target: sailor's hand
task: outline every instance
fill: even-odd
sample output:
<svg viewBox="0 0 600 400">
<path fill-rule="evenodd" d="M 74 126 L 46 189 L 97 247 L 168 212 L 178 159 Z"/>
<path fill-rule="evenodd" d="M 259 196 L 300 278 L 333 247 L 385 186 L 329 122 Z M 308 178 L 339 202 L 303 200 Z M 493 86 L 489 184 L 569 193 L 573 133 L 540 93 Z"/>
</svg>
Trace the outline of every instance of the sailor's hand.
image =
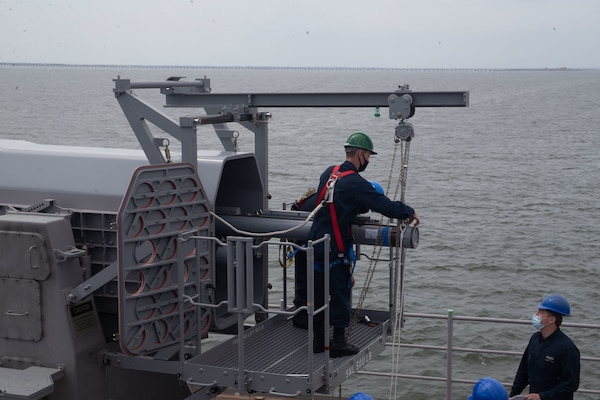
<svg viewBox="0 0 600 400">
<path fill-rule="evenodd" d="M 418 214 L 415 209 L 413 216 L 408 220 L 410 225 L 414 223 L 413 227 L 416 227 L 420 225 L 421 221 L 421 220 Z"/>
<path fill-rule="evenodd" d="M 529 400 L 541 400 L 541 398 L 539 394 L 537 393 L 530 393 L 527 397 L 526 399 Z"/>
</svg>

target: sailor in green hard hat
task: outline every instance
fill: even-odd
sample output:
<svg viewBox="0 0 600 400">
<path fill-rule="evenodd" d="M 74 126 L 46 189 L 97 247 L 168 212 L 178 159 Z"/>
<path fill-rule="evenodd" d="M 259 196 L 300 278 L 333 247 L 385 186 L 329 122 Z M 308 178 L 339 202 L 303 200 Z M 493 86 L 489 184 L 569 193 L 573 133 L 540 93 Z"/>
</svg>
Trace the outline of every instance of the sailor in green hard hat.
<svg viewBox="0 0 600 400">
<path fill-rule="evenodd" d="M 315 310 L 324 305 L 324 269 L 329 268 L 330 322 L 334 329 L 330 350 L 331 357 L 342 357 L 358 353 L 360 349 L 346 341 L 345 331 L 351 321 L 351 290 L 354 282 L 352 274 L 356 261 L 351 225 L 361 210 L 369 209 L 389 217 L 407 221 L 415 226 L 419 225 L 420 219 L 416 211 L 402 202 L 392 200 L 359 174 L 367 168 L 370 156 L 376 154 L 371 138 L 363 132 L 355 132 L 348 137 L 344 144 L 346 159 L 342 164 L 329 166 L 321 175 L 315 204 L 321 204 L 322 208 L 316 213 L 307 240 L 316 241 L 329 234 L 331 240 L 329 248 L 325 249 L 322 241 L 314 246 L 315 294 Z M 324 328 L 323 313 L 318 313 L 314 320 L 315 333 L 313 347 L 314 352 L 324 352 Z M 306 287 L 296 287 L 296 296 L 294 303 L 298 306 L 306 305 Z M 299 327 L 306 327 L 299 318 L 295 318 L 293 324 Z M 329 265 L 324 265 L 325 252 L 329 252 Z"/>
<path fill-rule="evenodd" d="M 550 294 L 542 300 L 532 318 L 532 324 L 537 331 L 532 336 L 520 362 L 510 394 L 511 397 L 520 394 L 529 384 L 529 393 L 525 399 L 529 400 L 573 400 L 574 392 L 579 388 L 580 370 L 580 352 L 573 342 L 560 328 L 564 317 L 571 315 L 571 308 L 566 298 L 558 294 Z"/>
</svg>

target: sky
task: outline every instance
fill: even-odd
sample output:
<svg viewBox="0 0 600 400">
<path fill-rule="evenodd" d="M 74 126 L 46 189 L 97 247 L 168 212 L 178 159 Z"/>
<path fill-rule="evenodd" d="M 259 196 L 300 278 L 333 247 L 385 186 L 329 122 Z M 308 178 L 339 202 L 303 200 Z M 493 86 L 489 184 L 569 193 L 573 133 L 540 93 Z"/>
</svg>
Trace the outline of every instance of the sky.
<svg viewBox="0 0 600 400">
<path fill-rule="evenodd" d="M 0 63 L 40 63 L 146 65 L 402 68 L 600 68 L 600 0 L 318 0 L 0 0 Z"/>
</svg>

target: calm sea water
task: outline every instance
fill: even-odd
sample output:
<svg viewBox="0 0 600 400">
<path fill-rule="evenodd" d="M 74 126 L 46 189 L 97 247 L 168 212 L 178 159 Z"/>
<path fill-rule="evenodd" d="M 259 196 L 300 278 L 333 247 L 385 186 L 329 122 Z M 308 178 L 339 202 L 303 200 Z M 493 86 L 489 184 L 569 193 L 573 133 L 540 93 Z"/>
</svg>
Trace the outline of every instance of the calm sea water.
<svg viewBox="0 0 600 400">
<path fill-rule="evenodd" d="M 450 308 L 457 315 L 529 319 L 543 295 L 558 291 L 570 300 L 573 316 L 568 322 L 600 323 L 600 295 L 596 287 L 600 280 L 599 223 L 600 153 L 600 71 L 371 71 L 185 70 L 110 68 L 0 68 L 0 137 L 22 139 L 40 143 L 135 148 L 137 143 L 112 93 L 112 79 L 118 76 L 136 81 L 159 81 L 173 75 L 211 78 L 214 92 L 362 91 L 389 91 L 404 83 L 415 91 L 470 90 L 469 108 L 419 109 L 411 120 L 417 133 L 411 147 L 406 202 L 416 208 L 423 219 L 419 249 L 409 251 L 407 260 L 405 308 L 407 312 L 446 314 Z M 364 177 L 386 183 L 389 177 L 395 124 L 382 109 L 382 118 L 374 118 L 374 110 L 320 109 L 311 110 L 275 109 L 270 125 L 270 187 L 273 209 L 279 209 L 314 185 L 324 167 L 343 160 L 342 142 L 355 129 L 370 133 L 379 155 L 373 157 Z M 523 350 L 533 329 L 528 326 L 476 325 L 459 326 L 456 346 Z M 454 377 L 468 379 L 489 376 L 511 383 L 519 359 L 461 353 L 455 355 Z M 401 373 L 444 375 L 445 357 L 433 351 L 401 350 Z M 402 333 L 403 341 L 445 345 L 445 323 L 408 319 Z M 401 379 L 399 393 L 405 399 L 444 398 L 444 385 Z M 388 379 L 362 376 L 343 385 L 345 395 L 361 390 L 377 398 L 388 398 Z M 386 308 L 388 278 L 385 266 L 376 273 L 365 307 Z M 598 356 L 599 333 L 566 329 L 585 355 Z M 600 388 L 600 367 L 583 362 L 581 387 Z M 387 352 L 368 366 L 368 370 L 389 371 L 391 358 Z M 213 133 L 201 129 L 200 144 L 209 148 L 219 147 Z M 240 131 L 240 150 L 253 151 L 253 135 Z M 466 398 L 471 386 L 456 384 L 453 398 Z M 141 93 L 159 107 L 164 103 L 158 91 Z M 358 282 L 362 282 L 367 261 L 357 267 Z M 173 116 L 189 115 L 189 111 L 165 110 Z M 274 264 L 273 279 L 280 274 Z M 578 399 L 596 398 L 579 394 Z"/>
</svg>

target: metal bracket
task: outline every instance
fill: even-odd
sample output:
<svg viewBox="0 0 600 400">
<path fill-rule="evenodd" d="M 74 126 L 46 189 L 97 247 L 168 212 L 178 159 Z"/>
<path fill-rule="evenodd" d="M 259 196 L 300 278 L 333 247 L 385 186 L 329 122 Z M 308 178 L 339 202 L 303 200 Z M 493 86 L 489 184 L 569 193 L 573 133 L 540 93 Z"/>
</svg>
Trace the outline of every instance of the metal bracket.
<svg viewBox="0 0 600 400">
<path fill-rule="evenodd" d="M 69 246 L 69 250 L 65 251 L 60 250 L 58 249 L 54 249 L 54 253 L 56 258 L 57 263 L 61 263 L 66 261 L 69 259 L 74 258 L 78 258 L 82 256 L 86 255 L 86 251 L 72 246 Z"/>
<path fill-rule="evenodd" d="M 83 299 L 91 294 L 98 289 L 117 277 L 118 268 L 117 267 L 118 263 L 114 262 L 90 278 L 74 288 L 65 291 L 67 303 L 75 303 Z"/>
<path fill-rule="evenodd" d="M 393 94 L 388 97 L 389 113 L 389 118 L 402 120 L 407 119 L 413 116 L 415 110 L 413 104 L 413 99 L 411 95 L 407 93 L 401 95 Z"/>
</svg>

